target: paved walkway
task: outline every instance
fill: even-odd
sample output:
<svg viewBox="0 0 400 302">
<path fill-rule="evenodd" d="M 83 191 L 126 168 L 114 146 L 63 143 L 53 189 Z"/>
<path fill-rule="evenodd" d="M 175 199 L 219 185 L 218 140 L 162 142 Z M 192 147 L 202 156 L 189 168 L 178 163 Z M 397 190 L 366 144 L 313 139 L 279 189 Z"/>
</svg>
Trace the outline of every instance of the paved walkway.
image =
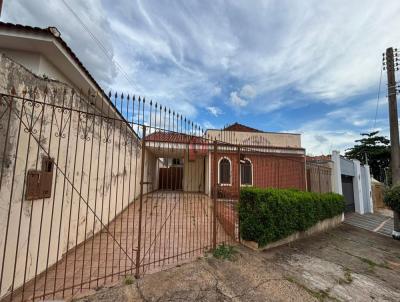
<svg viewBox="0 0 400 302">
<path fill-rule="evenodd" d="M 200 301 L 231 302 L 250 301 L 254 302 L 275 301 L 309 302 L 334 301 L 391 301 L 396 302 L 400 301 L 400 242 L 347 224 L 343 224 L 337 228 L 263 252 L 257 252 L 240 246 L 236 247 L 237 252 L 232 261 L 216 259 L 210 255 L 184 265 L 146 276 L 130 285 L 119 284 L 111 288 L 105 288 L 96 292 L 91 296 L 83 298 L 79 302 L 98 302 L 119 301 L 123 302 L 152 301 L 165 302 Z"/>
<path fill-rule="evenodd" d="M 82 291 L 101 287 L 135 274 L 136 252 L 138 248 L 139 220 L 139 205 L 135 202 L 128 207 L 113 221 L 108 225 L 108 232 L 103 231 L 90 238 L 76 248 L 69 251 L 58 263 L 51 267 L 47 271 L 25 285 L 24 294 L 19 288 L 13 297 L 13 301 L 52 299 L 61 299 L 70 297 Z M 177 192 L 156 192 L 145 196 L 143 202 L 140 263 L 140 274 L 158 271 L 189 260 L 202 255 L 207 250 L 211 248 L 212 240 L 212 201 L 206 194 Z M 230 241 L 230 237 L 223 229 L 227 227 L 217 223 L 217 243 Z"/>
<path fill-rule="evenodd" d="M 357 213 L 347 213 L 345 216 L 345 223 L 364 229 L 378 233 L 387 236 L 392 236 L 393 226 L 393 218 L 385 216 L 378 214 L 370 214 L 370 213 L 362 215 Z"/>
</svg>

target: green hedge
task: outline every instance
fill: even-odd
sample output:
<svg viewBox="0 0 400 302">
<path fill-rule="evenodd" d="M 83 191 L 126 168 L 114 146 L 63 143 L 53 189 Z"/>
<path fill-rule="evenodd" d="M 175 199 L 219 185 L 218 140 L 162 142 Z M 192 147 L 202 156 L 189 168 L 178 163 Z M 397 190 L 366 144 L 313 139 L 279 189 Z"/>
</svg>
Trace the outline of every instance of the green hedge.
<svg viewBox="0 0 400 302">
<path fill-rule="evenodd" d="M 240 226 L 241 237 L 245 240 L 256 241 L 260 246 L 264 246 L 270 243 L 286 237 L 298 231 L 303 231 L 314 225 L 319 221 L 339 215 L 344 211 L 345 205 L 343 196 L 333 193 L 328 193 L 320 194 L 288 189 L 274 189 L 242 188 L 240 194 L 240 199 L 238 208 L 239 212 Z"/>
<path fill-rule="evenodd" d="M 400 186 L 398 185 L 386 190 L 385 192 L 384 199 L 385 204 L 392 209 L 392 210 L 400 213 Z"/>
</svg>

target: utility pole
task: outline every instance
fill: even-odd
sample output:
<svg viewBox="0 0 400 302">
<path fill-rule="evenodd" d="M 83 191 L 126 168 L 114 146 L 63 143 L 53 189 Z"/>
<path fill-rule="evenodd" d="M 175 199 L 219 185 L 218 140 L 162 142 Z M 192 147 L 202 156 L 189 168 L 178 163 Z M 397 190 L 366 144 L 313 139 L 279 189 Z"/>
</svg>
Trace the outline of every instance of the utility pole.
<svg viewBox="0 0 400 302">
<path fill-rule="evenodd" d="M 395 71 L 398 70 L 398 63 L 397 50 L 396 48 L 395 53 L 392 47 L 386 49 L 386 65 L 388 85 L 388 93 L 389 113 L 390 131 L 391 153 L 392 186 L 400 185 L 400 157 L 399 134 L 398 120 L 397 99 L 397 85 L 395 77 Z M 398 212 L 394 211 L 394 229 L 392 235 L 392 237 L 396 239 L 400 239 L 400 218 Z"/>
<path fill-rule="evenodd" d="M 0 0 L 0 18 L 1 16 L 2 8 L 3 4 L 3 0 Z"/>
</svg>

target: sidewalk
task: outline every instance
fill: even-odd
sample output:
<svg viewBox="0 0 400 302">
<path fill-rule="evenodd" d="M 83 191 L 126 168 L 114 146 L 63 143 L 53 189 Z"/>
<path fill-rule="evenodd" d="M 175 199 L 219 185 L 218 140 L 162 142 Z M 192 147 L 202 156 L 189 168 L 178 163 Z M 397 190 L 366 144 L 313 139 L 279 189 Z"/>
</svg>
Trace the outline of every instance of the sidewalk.
<svg viewBox="0 0 400 302">
<path fill-rule="evenodd" d="M 362 215 L 357 213 L 346 213 L 344 223 L 345 223 L 364 229 L 378 233 L 387 236 L 392 236 L 393 226 L 393 218 L 388 216 L 384 216 L 380 214 L 370 214 L 370 213 Z"/>
</svg>

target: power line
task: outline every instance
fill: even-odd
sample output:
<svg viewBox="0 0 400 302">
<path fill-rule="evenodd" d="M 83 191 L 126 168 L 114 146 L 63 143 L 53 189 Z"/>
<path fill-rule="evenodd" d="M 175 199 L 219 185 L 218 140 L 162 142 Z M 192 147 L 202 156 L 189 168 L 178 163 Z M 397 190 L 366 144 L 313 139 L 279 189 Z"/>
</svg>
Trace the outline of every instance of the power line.
<svg viewBox="0 0 400 302">
<path fill-rule="evenodd" d="M 85 30 L 87 31 L 90 36 L 95 42 L 99 47 L 105 55 L 114 65 L 121 73 L 132 87 L 135 90 L 135 86 L 131 81 L 128 74 L 113 56 L 113 55 L 103 44 L 92 32 L 85 24 L 79 16 L 65 0 L 61 0 L 66 7 L 74 16 Z"/>
<path fill-rule="evenodd" d="M 379 83 L 377 99 L 376 109 L 374 123 L 373 129 L 375 129 L 376 125 L 376 123 L 378 111 L 379 104 L 380 98 L 381 83 L 382 79 L 383 69 L 381 68 L 380 78 Z"/>
</svg>

